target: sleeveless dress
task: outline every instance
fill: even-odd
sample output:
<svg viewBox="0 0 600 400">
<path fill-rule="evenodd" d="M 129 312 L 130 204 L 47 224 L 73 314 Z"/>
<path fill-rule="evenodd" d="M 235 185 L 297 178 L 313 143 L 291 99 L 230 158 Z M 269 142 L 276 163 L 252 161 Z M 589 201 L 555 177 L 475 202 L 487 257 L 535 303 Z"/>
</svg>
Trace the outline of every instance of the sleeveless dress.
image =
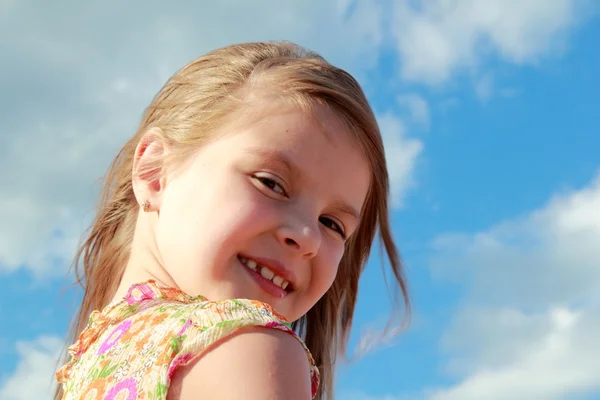
<svg viewBox="0 0 600 400">
<path fill-rule="evenodd" d="M 73 345 L 68 348 L 71 360 L 56 372 L 56 376 L 63 389 L 63 400 L 80 399 L 124 399 L 128 400 L 143 399 L 157 400 L 166 398 L 171 378 L 176 369 L 207 349 L 210 345 L 244 327 L 255 326 L 281 330 L 295 336 L 305 349 L 309 361 L 312 395 L 314 399 L 319 383 L 319 373 L 312 356 L 305 344 L 297 335 L 286 320 L 267 304 L 253 300 L 237 299 L 218 301 L 209 301 L 201 296 L 192 297 L 177 289 L 161 286 L 152 280 L 131 286 L 125 298 L 91 314 L 87 326 Z"/>
</svg>

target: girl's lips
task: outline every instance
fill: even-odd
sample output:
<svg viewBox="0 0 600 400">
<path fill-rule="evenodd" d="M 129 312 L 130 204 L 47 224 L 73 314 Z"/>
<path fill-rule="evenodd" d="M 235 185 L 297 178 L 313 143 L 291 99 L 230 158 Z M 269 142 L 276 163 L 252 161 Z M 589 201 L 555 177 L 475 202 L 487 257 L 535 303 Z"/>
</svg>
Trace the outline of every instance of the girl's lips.
<svg viewBox="0 0 600 400">
<path fill-rule="evenodd" d="M 278 276 L 279 276 L 288 282 L 288 287 L 286 288 L 288 292 L 292 291 L 296 286 L 296 277 L 293 271 L 287 269 L 283 264 L 276 260 L 263 257 L 256 257 L 249 255 L 240 253 L 238 256 L 238 260 L 241 257 L 246 259 L 255 261 L 256 263 L 266 267 Z"/>
<path fill-rule="evenodd" d="M 278 299 L 282 299 L 286 297 L 289 293 L 289 292 L 274 284 L 272 281 L 265 278 L 259 273 L 251 269 L 245 265 L 240 261 L 238 256 L 238 261 L 241 267 L 247 271 L 250 276 L 259 286 L 262 290 L 271 296 Z"/>
</svg>

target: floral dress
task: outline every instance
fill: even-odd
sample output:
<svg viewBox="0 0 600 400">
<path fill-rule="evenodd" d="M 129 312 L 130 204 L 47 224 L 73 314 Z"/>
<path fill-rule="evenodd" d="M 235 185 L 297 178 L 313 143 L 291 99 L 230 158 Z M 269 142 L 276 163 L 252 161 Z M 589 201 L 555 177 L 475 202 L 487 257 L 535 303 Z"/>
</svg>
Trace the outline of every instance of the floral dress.
<svg viewBox="0 0 600 400">
<path fill-rule="evenodd" d="M 141 284 L 133 285 L 124 299 L 108 306 L 102 311 L 94 311 L 90 316 L 88 324 L 75 343 L 68 349 L 72 359 L 55 374 L 63 389 L 63 399 L 127 399 L 166 399 L 169 384 L 176 369 L 193 358 L 218 340 L 231 334 L 241 327 L 258 326 L 285 331 L 298 339 L 306 351 L 310 367 L 312 396 L 315 396 L 319 383 L 319 372 L 307 347 L 291 328 L 289 323 L 266 303 L 242 299 L 210 301 L 200 296 L 192 297 L 177 289 L 164 287 L 151 280 Z"/>
</svg>

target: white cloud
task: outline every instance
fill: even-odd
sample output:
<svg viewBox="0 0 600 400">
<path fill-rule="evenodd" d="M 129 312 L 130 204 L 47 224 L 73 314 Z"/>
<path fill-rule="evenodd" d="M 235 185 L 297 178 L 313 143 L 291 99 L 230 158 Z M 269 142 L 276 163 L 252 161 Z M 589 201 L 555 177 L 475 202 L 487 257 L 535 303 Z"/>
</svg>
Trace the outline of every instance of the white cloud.
<svg viewBox="0 0 600 400">
<path fill-rule="evenodd" d="M 0 170 L 4 179 L 0 195 L 0 268 L 9 271 L 25 267 L 39 276 L 63 272 L 71 260 L 76 242 L 93 214 L 93 200 L 98 190 L 96 184 L 120 146 L 133 133 L 145 106 L 168 77 L 186 62 L 211 49 L 235 42 L 258 40 L 292 40 L 320 52 L 335 63 L 359 76 L 375 64 L 383 37 L 382 24 L 383 8 L 368 1 L 346 2 L 301 1 L 285 1 L 266 4 L 218 2 L 207 4 L 188 1 L 181 2 L 174 8 L 157 1 L 143 2 L 104 2 L 100 4 L 75 3 L 67 10 L 59 10 L 40 1 L 3 3 L 3 11 L 0 15 L 0 70 L 0 92 L 11 94 L 0 100 Z"/>
<path fill-rule="evenodd" d="M 433 271 L 437 276 L 468 283 L 466 303 L 456 316 L 450 329 L 444 336 L 443 348 L 449 356 L 445 370 L 460 381 L 455 386 L 432 391 L 428 397 L 436 400 L 503 399 L 531 398 L 546 400 L 570 398 L 600 389 L 600 352 L 595 342 L 600 335 L 600 262 L 600 174 L 588 186 L 580 190 L 562 193 L 552 198 L 546 206 L 523 217 L 504 222 L 486 231 L 470 235 L 447 235 L 439 237 L 434 244 L 438 254 L 433 262 Z"/>
<path fill-rule="evenodd" d="M 20 358 L 16 369 L 14 373 L 2 382 L 0 389 L 0 398 L 4 400 L 28 400 L 51 399 L 55 388 L 55 384 L 56 380 L 54 375 L 57 365 L 58 358 L 62 349 L 63 343 L 59 338 L 50 336 L 43 336 L 31 342 L 25 342 L 21 341 L 16 343 L 17 352 Z"/>
<path fill-rule="evenodd" d="M 600 333 L 600 325 L 597 318 L 600 308 L 595 307 L 582 310 L 551 308 L 542 314 L 526 315 L 516 310 L 502 310 L 486 309 L 473 313 L 465 313 L 463 320 L 466 324 L 452 333 L 451 337 L 462 342 L 460 349 L 468 349 L 469 358 L 459 361 L 472 371 L 462 381 L 452 388 L 431 392 L 429 400 L 465 400 L 486 398 L 492 400 L 531 398 L 543 400 L 566 399 L 600 389 L 600 380 L 597 373 L 599 367 L 600 351 L 595 343 Z M 470 328 L 481 328 L 477 333 L 469 332 Z M 483 332 L 490 334 L 492 338 L 484 336 Z M 465 343 L 472 337 L 473 342 Z"/>
<path fill-rule="evenodd" d="M 391 198 L 393 207 L 401 207 L 408 189 L 414 185 L 414 171 L 418 157 L 422 151 L 424 146 L 422 142 L 414 138 L 408 138 L 406 134 L 406 129 L 403 121 L 391 114 L 385 114 L 378 117 L 378 120 L 383 137 L 391 186 Z"/>
<path fill-rule="evenodd" d="M 434 273 L 459 280 L 469 277 L 473 282 L 473 294 L 479 300 L 483 299 L 511 307 L 526 305 L 541 307 L 551 304 L 574 304 L 587 300 L 590 295 L 600 289 L 600 247 L 596 246 L 600 239 L 600 174 L 587 187 L 580 190 L 554 196 L 545 207 L 518 218 L 498 224 L 488 230 L 471 235 L 459 234 L 439 235 L 434 244 L 438 256 L 433 261 Z"/>
<path fill-rule="evenodd" d="M 398 103 L 401 108 L 407 108 L 408 111 L 412 120 L 422 125 L 426 128 L 429 128 L 430 122 L 430 113 L 428 104 L 424 98 L 414 92 L 409 94 L 398 95 Z"/>
<path fill-rule="evenodd" d="M 557 0 L 550 2 L 543 0 L 525 0 L 515 1 L 508 4 L 503 0 L 426 0 L 416 3 L 409 0 L 402 0 L 397 3 L 394 20 L 394 30 L 397 48 L 402 57 L 402 75 L 406 80 L 435 84 L 444 83 L 456 72 L 464 68 L 470 69 L 479 68 L 489 56 L 498 56 L 508 62 L 518 64 L 535 64 L 543 57 L 564 51 L 565 37 L 580 18 L 579 9 L 583 4 L 580 0 Z"/>
</svg>

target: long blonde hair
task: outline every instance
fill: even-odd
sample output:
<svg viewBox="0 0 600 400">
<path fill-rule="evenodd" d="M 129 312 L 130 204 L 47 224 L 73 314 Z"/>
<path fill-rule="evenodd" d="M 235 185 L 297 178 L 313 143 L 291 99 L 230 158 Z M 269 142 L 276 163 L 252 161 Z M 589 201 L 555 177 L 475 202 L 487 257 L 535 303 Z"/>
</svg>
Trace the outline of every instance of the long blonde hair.
<svg viewBox="0 0 600 400">
<path fill-rule="evenodd" d="M 135 148 L 143 134 L 152 128 L 160 128 L 175 155 L 175 162 L 180 161 L 198 149 L 223 122 L 230 113 L 243 107 L 243 99 L 257 82 L 265 82 L 269 90 L 278 96 L 302 106 L 321 103 L 333 111 L 355 136 L 371 167 L 372 181 L 363 209 L 360 226 L 348 242 L 334 284 L 307 314 L 293 324 L 309 348 L 321 372 L 321 383 L 317 399 L 333 399 L 334 363 L 338 354 L 346 351 L 357 298 L 359 278 L 366 264 L 377 230 L 402 296 L 407 316 L 410 306 L 402 266 L 391 233 L 388 211 L 389 182 L 382 139 L 375 117 L 361 88 L 354 78 L 346 72 L 331 65 L 318 55 L 292 43 L 265 42 L 232 45 L 211 52 L 191 62 L 171 77 L 146 110 L 137 133 L 125 144 L 108 169 L 95 219 L 76 254 L 74 263 L 77 280 L 84 288 L 84 296 L 72 327 L 72 341 L 84 330 L 90 312 L 104 308 L 115 294 L 127 263 L 139 209 L 132 187 L 132 165 Z M 61 396 L 59 387 L 55 398 Z"/>
</svg>

